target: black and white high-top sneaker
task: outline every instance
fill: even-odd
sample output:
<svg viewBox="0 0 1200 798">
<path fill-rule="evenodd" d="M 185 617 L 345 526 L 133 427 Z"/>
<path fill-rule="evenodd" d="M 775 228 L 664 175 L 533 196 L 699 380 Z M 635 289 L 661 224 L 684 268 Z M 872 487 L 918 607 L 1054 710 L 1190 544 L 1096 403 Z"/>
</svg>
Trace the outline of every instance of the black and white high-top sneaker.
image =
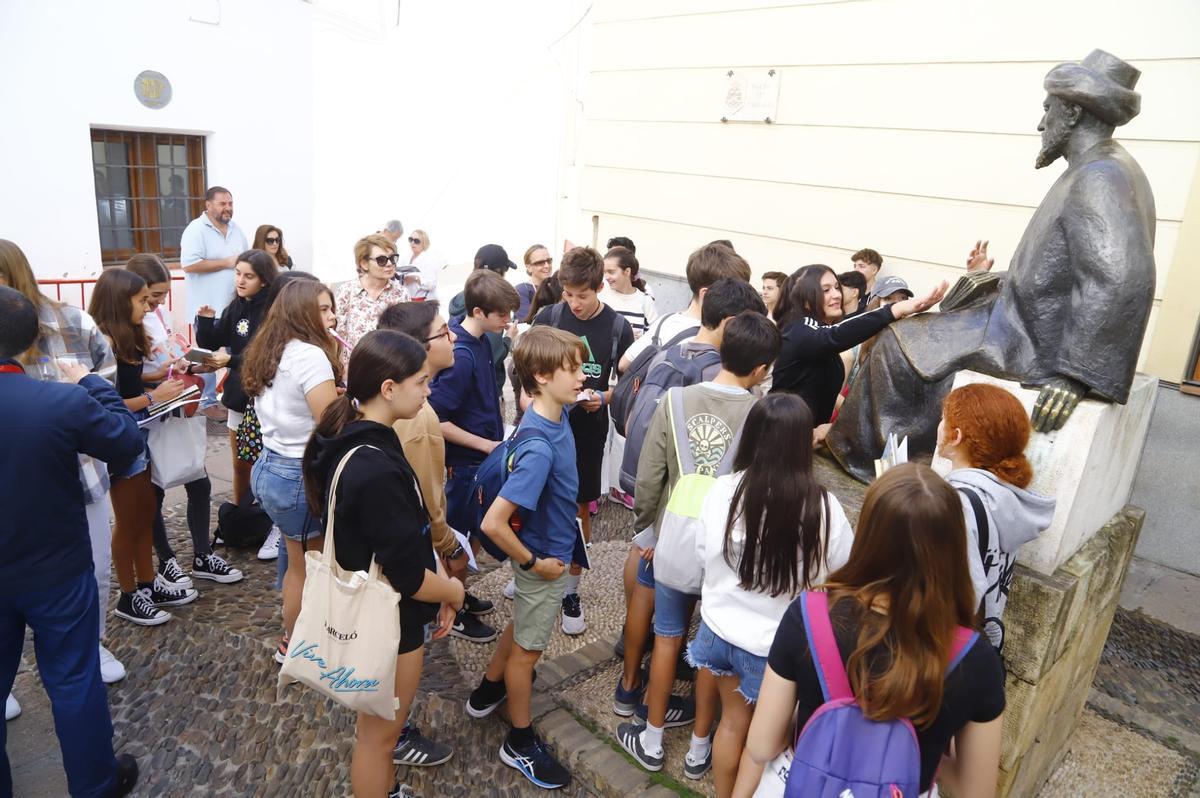
<svg viewBox="0 0 1200 798">
<path fill-rule="evenodd" d="M 157 577 L 151 588 L 141 588 L 140 592 L 157 607 L 186 605 L 195 601 L 199 595 L 197 590 L 190 588 L 177 588 L 165 582 Z"/>
<path fill-rule="evenodd" d="M 136 590 L 131 593 L 121 593 L 114 614 L 137 625 L 152 626 L 163 624 L 170 620 L 172 616 L 167 612 L 157 608 L 142 590 Z"/>
<path fill-rule="evenodd" d="M 243 573 L 239 570 L 230 566 L 224 559 L 217 555 L 210 553 L 202 557 L 198 556 L 194 558 L 193 563 L 192 577 L 211 580 L 220 583 L 226 584 L 238 582 L 243 579 Z"/>
<path fill-rule="evenodd" d="M 175 557 L 168 558 L 170 559 L 160 561 L 158 566 L 157 573 L 158 577 L 165 582 L 171 587 L 177 589 L 184 589 L 194 587 L 192 580 L 187 573 L 183 571 Z"/>
</svg>

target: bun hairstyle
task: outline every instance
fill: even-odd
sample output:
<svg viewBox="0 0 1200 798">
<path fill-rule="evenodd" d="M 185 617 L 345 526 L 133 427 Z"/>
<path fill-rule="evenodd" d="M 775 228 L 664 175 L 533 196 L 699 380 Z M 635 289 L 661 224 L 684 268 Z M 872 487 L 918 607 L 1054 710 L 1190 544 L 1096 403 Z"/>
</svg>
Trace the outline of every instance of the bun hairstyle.
<svg viewBox="0 0 1200 798">
<path fill-rule="evenodd" d="M 1032 480 L 1032 467 L 1024 453 L 1030 437 L 1031 424 L 1023 406 L 1010 392 L 993 385 L 978 383 L 958 387 L 947 396 L 943 408 L 946 429 L 960 429 L 963 437 L 961 446 L 974 467 L 988 471 L 1003 481 L 1020 488 L 1026 488 Z"/>
<path fill-rule="evenodd" d="M 629 278 L 634 288 L 645 293 L 646 287 L 645 280 L 639 276 L 639 263 L 633 251 L 623 246 L 613 246 L 604 256 L 604 260 L 613 259 L 623 271 L 629 271 Z"/>
</svg>

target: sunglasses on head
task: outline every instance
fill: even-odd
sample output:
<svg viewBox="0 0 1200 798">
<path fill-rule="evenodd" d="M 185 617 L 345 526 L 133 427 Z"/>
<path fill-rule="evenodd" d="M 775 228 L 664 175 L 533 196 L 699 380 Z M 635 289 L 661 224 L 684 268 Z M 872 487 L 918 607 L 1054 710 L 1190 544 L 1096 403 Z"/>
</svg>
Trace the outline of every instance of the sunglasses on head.
<svg viewBox="0 0 1200 798">
<path fill-rule="evenodd" d="M 386 267 L 389 263 L 394 266 L 398 264 L 399 259 L 399 255 L 395 254 L 389 255 L 380 255 L 368 259 L 373 261 L 381 268 Z"/>
<path fill-rule="evenodd" d="M 413 237 L 409 237 L 407 241 L 411 244 L 423 244 L 422 240 L 418 238 Z"/>
<path fill-rule="evenodd" d="M 280 238 L 276 236 L 271 236 L 273 237 L 268 237 L 264 238 L 264 242 L 269 245 L 274 245 L 280 243 Z"/>
</svg>

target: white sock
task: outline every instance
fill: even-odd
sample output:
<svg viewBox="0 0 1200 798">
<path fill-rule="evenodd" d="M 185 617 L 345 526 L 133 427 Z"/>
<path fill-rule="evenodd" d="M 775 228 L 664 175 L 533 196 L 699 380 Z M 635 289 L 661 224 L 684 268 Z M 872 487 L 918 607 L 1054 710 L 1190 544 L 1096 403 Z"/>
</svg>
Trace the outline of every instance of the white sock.
<svg viewBox="0 0 1200 798">
<path fill-rule="evenodd" d="M 711 736 L 699 737 L 693 734 L 691 740 L 689 751 L 687 755 L 688 759 L 695 764 L 703 763 L 709 756 L 711 751 Z"/>
<path fill-rule="evenodd" d="M 662 755 L 662 743 L 663 727 L 656 727 L 648 723 L 642 732 L 640 737 L 643 749 L 647 755 L 656 757 Z"/>
<path fill-rule="evenodd" d="M 573 575 L 569 574 L 566 578 L 566 585 L 564 595 L 569 595 L 578 593 L 578 588 L 581 576 L 582 575 Z"/>
</svg>

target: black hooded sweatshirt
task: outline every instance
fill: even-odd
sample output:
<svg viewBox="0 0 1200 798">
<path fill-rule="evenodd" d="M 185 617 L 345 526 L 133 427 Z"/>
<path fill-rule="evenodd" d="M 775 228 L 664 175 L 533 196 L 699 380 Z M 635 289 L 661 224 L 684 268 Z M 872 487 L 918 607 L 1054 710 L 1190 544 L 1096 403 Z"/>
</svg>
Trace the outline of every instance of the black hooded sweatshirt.
<svg viewBox="0 0 1200 798">
<path fill-rule="evenodd" d="M 365 446 L 352 455 L 342 472 L 337 488 L 333 535 L 337 563 L 349 571 L 368 571 L 372 555 L 379 562 L 383 574 L 402 597 L 400 608 L 401 624 L 406 627 L 422 625 L 435 620 L 439 605 L 410 598 L 420 587 L 427 571 L 437 571 L 428 518 L 416 476 L 406 459 L 394 429 L 371 421 L 361 420 L 350 423 L 336 437 L 324 438 L 314 434 L 305 453 L 304 464 L 324 486 L 326 497 L 338 464 L 345 453 L 355 446 Z"/>
<path fill-rule="evenodd" d="M 260 325 L 265 312 L 268 291 L 265 287 L 248 300 L 236 296 L 224 310 L 219 318 L 195 317 L 196 342 L 202 347 L 213 350 L 223 347 L 231 354 L 221 400 L 224 406 L 239 413 L 245 412 L 247 405 L 247 397 L 242 386 L 240 375 L 240 366 L 243 352 Z"/>
</svg>

